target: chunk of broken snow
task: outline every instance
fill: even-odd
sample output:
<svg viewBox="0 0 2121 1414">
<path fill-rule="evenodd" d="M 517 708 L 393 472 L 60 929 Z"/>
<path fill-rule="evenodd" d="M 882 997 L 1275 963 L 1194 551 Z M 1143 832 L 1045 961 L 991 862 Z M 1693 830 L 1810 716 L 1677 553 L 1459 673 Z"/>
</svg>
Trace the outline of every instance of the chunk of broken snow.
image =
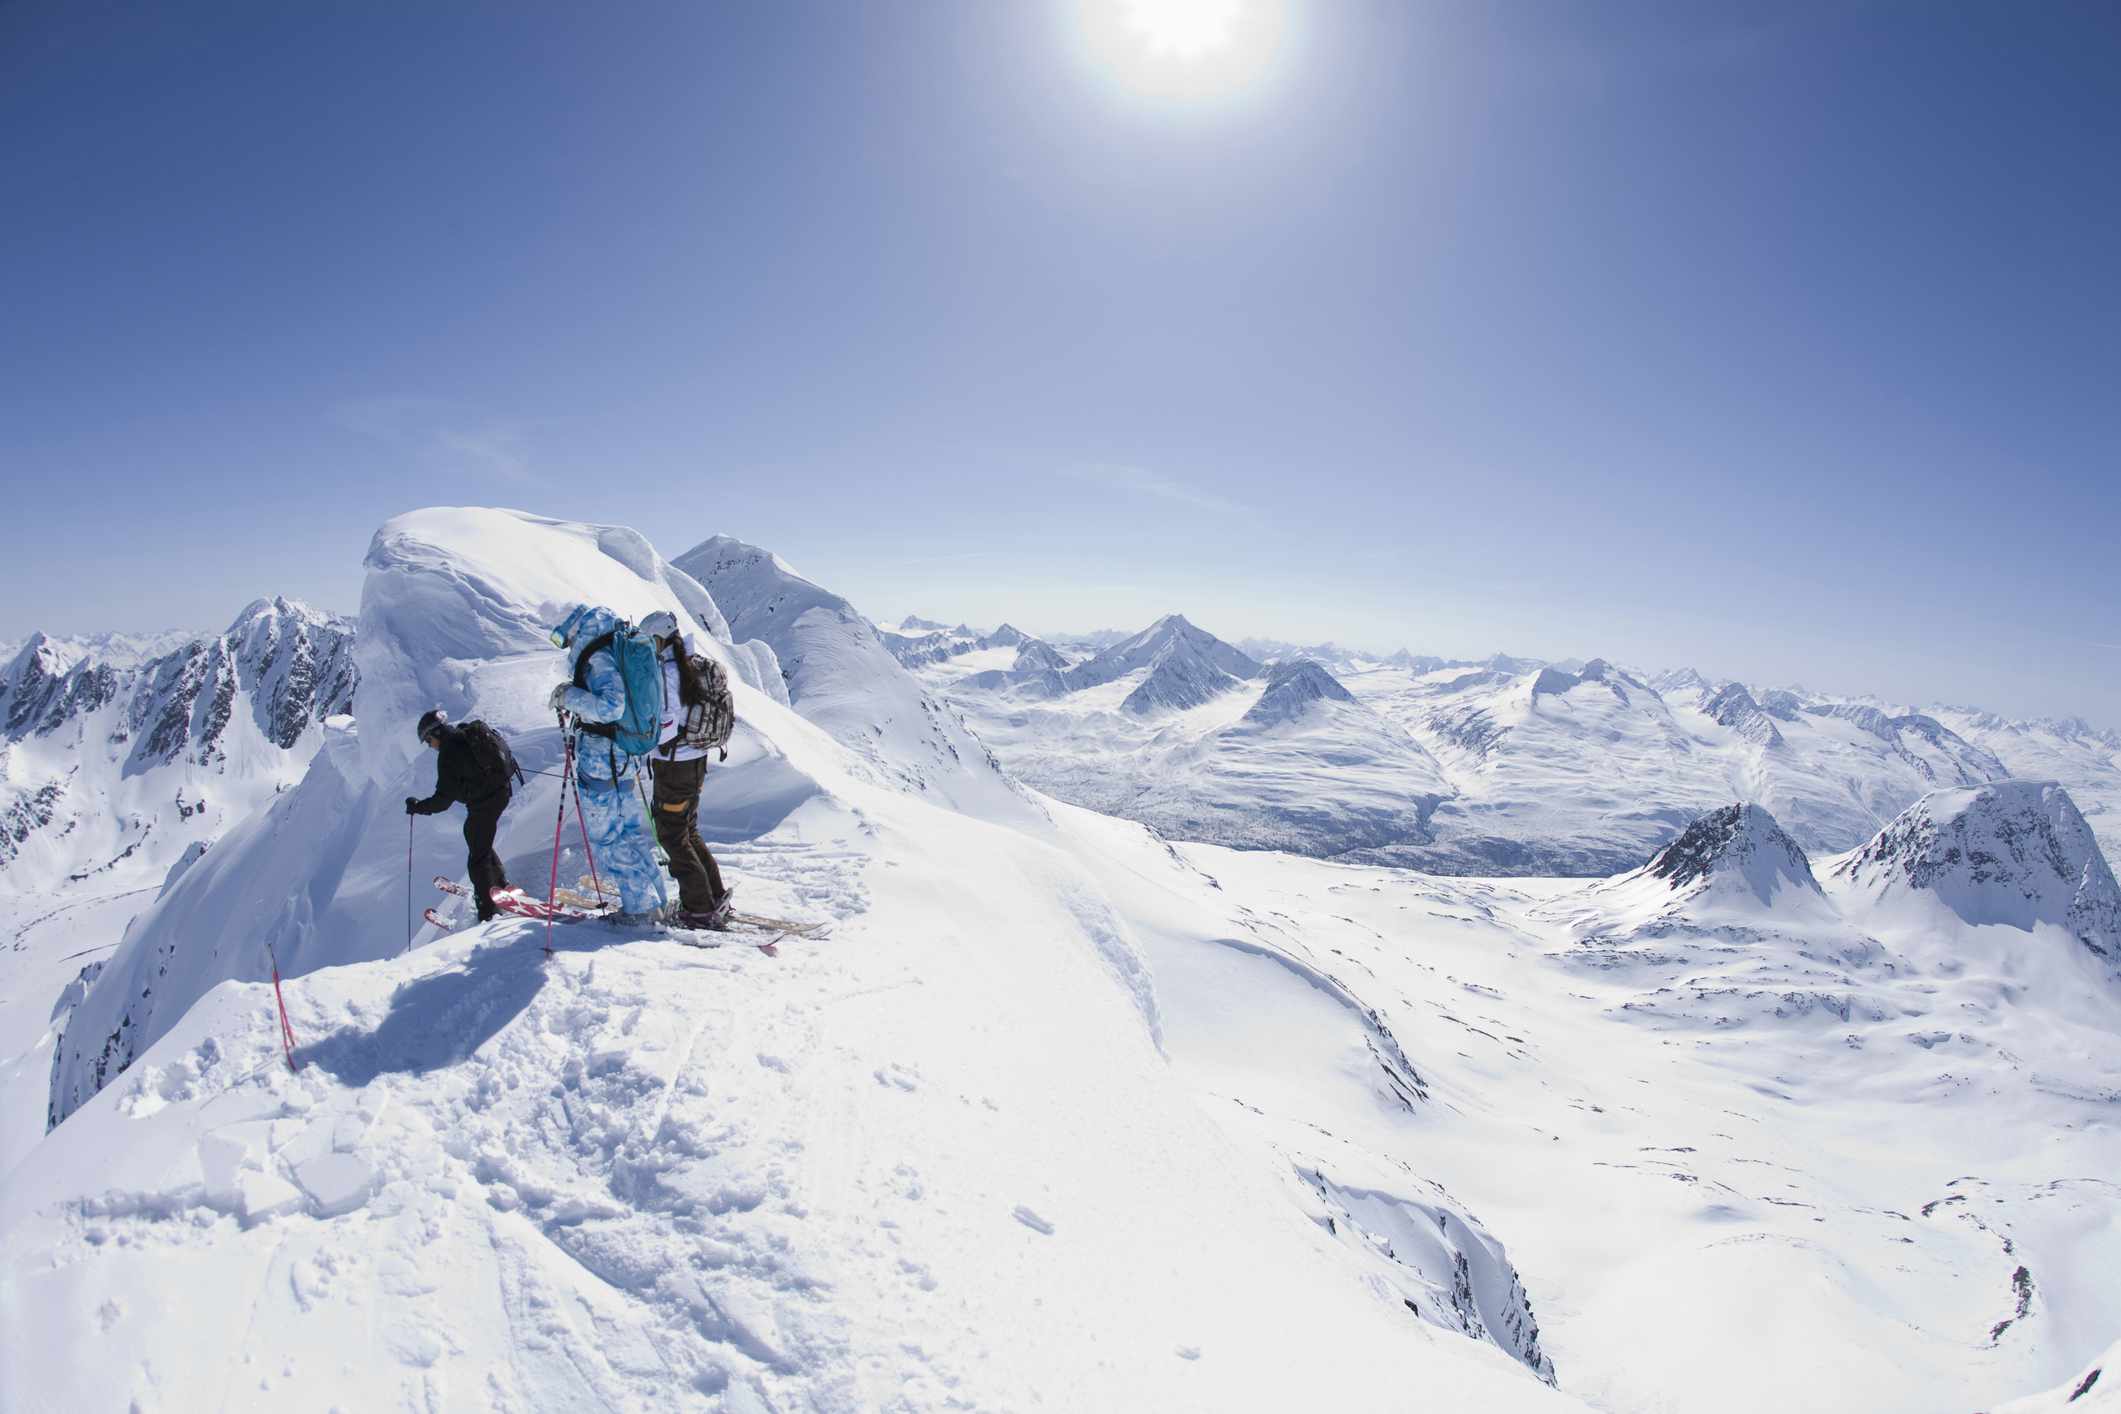
<svg viewBox="0 0 2121 1414">
<path fill-rule="evenodd" d="M 309 1196 L 320 1216 L 329 1217 L 345 1214 L 363 1206 L 370 1195 L 374 1177 L 372 1168 L 366 1160 L 351 1154 L 327 1152 L 297 1165 L 294 1171 L 295 1180 Z"/>
</svg>

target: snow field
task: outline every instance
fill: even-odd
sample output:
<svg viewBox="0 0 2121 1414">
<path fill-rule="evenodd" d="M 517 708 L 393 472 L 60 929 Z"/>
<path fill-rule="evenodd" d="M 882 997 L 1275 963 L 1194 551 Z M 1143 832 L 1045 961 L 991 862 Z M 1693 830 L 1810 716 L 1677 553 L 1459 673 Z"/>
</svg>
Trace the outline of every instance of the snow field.
<svg viewBox="0 0 2121 1414">
<path fill-rule="evenodd" d="M 1644 938 L 1640 955 L 1609 966 L 1558 920 L 1590 891 L 1451 880 L 1183 845 L 1180 852 L 1256 914 L 1302 921 L 1306 943 L 1378 1010 L 1421 1067 L 1432 1096 L 1415 1146 L 1423 1174 L 1478 1202 L 1478 1216 L 1507 1240 L 1565 1389 L 1597 1407 L 1631 1410 L 1969 1410 L 2063 1378 L 2121 1330 L 2121 1294 L 2107 1276 L 2121 1260 L 2121 1152 L 2108 1113 L 2121 1086 L 2111 1048 L 2113 998 L 2084 995 L 2094 960 L 2059 930 L 2013 934 L 2016 950 L 2060 960 L 2019 974 L 2016 1005 L 1988 1006 L 1989 981 L 1945 969 L 1947 923 L 1932 919 L 1931 951 L 1917 961 L 1876 946 L 1815 992 L 1859 999 L 1848 1017 L 1791 1001 L 1815 937 L 1714 922 Z M 1771 976 L 1695 981 L 1720 959 Z M 1339 1136 L 1362 1136 L 1363 1115 L 1316 1118 Z M 2015 1272 L 2023 1266 L 2033 1289 L 2023 1314 Z M 2070 1018 L 2099 1002 L 2105 1017 Z"/>
<path fill-rule="evenodd" d="M 279 1065 L 268 988 L 224 983 L 0 1191 L 5 1319 L 41 1357 L 9 1370 L 8 1403 L 64 1389 L 83 1406 L 315 1408 L 1018 1408 L 1056 1400 L 1079 1407 L 1200 1409 L 1312 1403 L 1383 1410 L 1413 1384 L 1469 1408 L 1567 1407 L 1496 1350 L 1426 1326 L 1333 1259 L 1333 1239 L 1291 1201 L 1291 1183 L 1212 1123 L 1158 1055 L 1147 983 L 1123 936 L 1096 936 L 1097 887 L 1053 847 L 925 809 L 918 838 L 819 806 L 794 823 L 811 874 L 855 875 L 842 894 L 867 900 L 826 945 L 790 941 L 779 961 L 574 924 L 547 965 L 536 924 L 501 921 L 398 959 L 314 972 L 288 989 L 304 1070 Z M 1036 903 L 1057 878 L 1071 882 L 1074 902 Z M 969 865 L 998 887 L 966 892 L 958 871 Z"/>
</svg>

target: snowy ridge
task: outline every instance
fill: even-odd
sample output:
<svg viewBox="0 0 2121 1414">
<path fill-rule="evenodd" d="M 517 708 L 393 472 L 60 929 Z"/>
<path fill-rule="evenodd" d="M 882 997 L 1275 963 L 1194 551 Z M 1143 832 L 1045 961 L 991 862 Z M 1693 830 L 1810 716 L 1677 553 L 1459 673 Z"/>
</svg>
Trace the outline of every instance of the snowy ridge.
<svg viewBox="0 0 2121 1414">
<path fill-rule="evenodd" d="M 956 808 L 1015 823 L 1032 821 L 1039 809 L 952 711 L 928 694 L 889 653 L 875 628 L 844 599 L 802 577 L 775 555 L 726 536 L 716 536 L 678 557 L 676 565 L 697 580 L 725 610 L 735 635 L 757 638 L 774 649 L 793 708 L 898 782 L 936 796 Z"/>
<path fill-rule="evenodd" d="M 506 730 L 531 771 L 551 770 L 559 743 L 539 718 L 561 660 L 542 636 L 548 612 L 576 599 L 693 614 L 707 652 L 727 654 L 691 579 L 680 579 L 633 533 L 494 511 L 432 510 L 397 518 L 377 533 L 363 602 L 359 730 L 340 720 L 302 782 L 179 873 L 78 1004 L 52 1077 L 56 1128 L 0 1185 L 0 1319 L 53 1359 L 0 1366 L 0 1402 L 281 1404 L 322 1388 L 349 1407 L 730 1408 L 1021 1407 L 1061 1389 L 1090 1407 L 1233 1407 L 1261 1400 L 1384 1409 L 1414 1386 L 1455 1408 L 1563 1409 L 1523 1279 L 1493 1232 L 1406 1161 L 1449 1118 L 1408 1098 L 1419 1078 L 1364 979 L 1248 908 L 1145 829 L 1056 805 L 1001 821 L 958 808 L 799 715 L 807 697 L 887 696 L 904 673 L 888 656 L 834 658 L 814 600 L 789 646 L 792 710 L 739 681 L 739 737 L 711 777 L 700 821 L 750 908 L 835 920 L 832 938 L 764 957 L 580 923 L 542 963 L 539 928 L 508 920 L 403 950 L 405 795 L 426 789 L 402 705 L 437 698 Z M 557 783 L 537 774 L 504 820 L 499 849 L 517 878 L 547 859 Z M 277 950 L 303 1068 L 281 1065 L 265 941 Z M 456 872 L 462 842 L 436 829 L 415 834 L 414 874 Z M 728 608 L 726 623 L 805 596 L 792 586 Z M 1233 1015 L 1223 980 L 1236 977 L 1248 1004 Z"/>
</svg>

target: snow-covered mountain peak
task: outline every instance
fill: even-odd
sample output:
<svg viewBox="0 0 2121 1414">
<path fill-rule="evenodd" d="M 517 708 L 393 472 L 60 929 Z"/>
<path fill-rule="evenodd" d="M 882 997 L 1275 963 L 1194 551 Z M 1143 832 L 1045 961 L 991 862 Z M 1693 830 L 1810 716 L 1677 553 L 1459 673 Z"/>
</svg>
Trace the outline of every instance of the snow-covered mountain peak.
<svg viewBox="0 0 2121 1414">
<path fill-rule="evenodd" d="M 1804 850 L 1782 829 L 1769 810 L 1757 804 L 1740 802 L 1700 816 L 1644 867 L 1643 874 L 1665 882 L 1674 893 L 1727 886 L 1748 892 L 1766 904 L 1787 888 L 1817 895 L 1820 891 Z"/>
<path fill-rule="evenodd" d="M 1649 678 L 1650 687 L 1661 695 L 1685 692 L 1698 692 L 1710 689 L 1711 685 L 1705 676 L 1691 667 L 1666 670 Z"/>
<path fill-rule="evenodd" d="M 1259 698 L 1245 714 L 1243 720 L 1256 725 L 1268 726 L 1296 720 L 1306 714 L 1314 704 L 1327 701 L 1353 703 L 1353 695 L 1320 664 L 1307 659 L 1274 664 L 1267 672 L 1266 687 Z"/>
<path fill-rule="evenodd" d="M 1557 900 L 1547 915 L 1568 924 L 1579 937 L 1608 938 L 1636 935 L 1663 938 L 1673 929 L 1807 927 L 1839 922 L 1815 876 L 1806 853 L 1764 806 L 1746 801 L 1727 805 L 1698 816 L 1640 868 L 1588 886 L 1581 894 Z"/>
<path fill-rule="evenodd" d="M 1721 725 L 1731 729 L 1742 737 L 1761 746 L 1774 747 L 1783 745 L 1785 739 L 1770 716 L 1742 684 L 1732 680 L 1713 690 L 1703 689 L 1701 706 L 1704 713 Z"/>
<path fill-rule="evenodd" d="M 1629 688 L 1648 692 L 1643 684 L 1625 672 L 1614 668 L 1603 658 L 1593 658 L 1578 671 L 1572 672 L 1560 666 L 1543 666 L 1532 679 L 1529 696 L 1535 703 L 1541 695 L 1564 695 L 1581 686 L 1592 684 L 1605 688 L 1623 704 L 1631 701 Z"/>
<path fill-rule="evenodd" d="M 1012 672 L 1062 672 L 1068 667 L 1068 659 L 1045 640 L 1027 639 L 1020 645 L 1012 667 Z"/>
<path fill-rule="evenodd" d="M 2054 782 L 2006 780 L 1974 787 L 1933 791 L 1908 808 L 1873 839 L 1837 861 L 1832 876 L 1876 903 L 1911 894 L 1930 897 L 1970 924 L 2003 924 L 2025 930 L 2040 924 L 2061 926 L 2121 977 L 2121 890 L 2089 827 L 2065 788 Z"/>
<path fill-rule="evenodd" d="M 1803 700 L 1796 692 L 1783 688 L 1769 688 L 1760 693 L 1757 699 L 1762 710 L 1772 717 L 1788 722 L 1797 720 L 1798 715 L 1803 709 Z"/>
<path fill-rule="evenodd" d="M 1195 707 L 1232 688 L 1236 681 L 1257 678 L 1262 666 L 1246 654 L 1175 613 L 1164 616 L 1144 630 L 1113 645 L 1068 671 L 1065 678 L 1071 690 L 1100 686 L 1146 668 L 1150 673 L 1123 704 L 1123 709 L 1138 714 Z"/>
<path fill-rule="evenodd" d="M 78 650 L 73 651 L 42 630 L 32 632 L 14 653 L 4 673 L 10 682 L 29 672 L 64 674 L 81 656 Z"/>
</svg>

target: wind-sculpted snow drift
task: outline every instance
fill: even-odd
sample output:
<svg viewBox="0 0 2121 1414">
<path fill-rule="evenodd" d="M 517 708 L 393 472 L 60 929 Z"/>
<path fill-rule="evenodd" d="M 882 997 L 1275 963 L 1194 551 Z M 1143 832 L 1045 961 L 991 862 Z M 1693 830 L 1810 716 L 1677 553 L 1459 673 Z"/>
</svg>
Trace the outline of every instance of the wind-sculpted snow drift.
<svg viewBox="0 0 2121 1414">
<path fill-rule="evenodd" d="M 1423 1135 L 1455 1122 L 1417 1094 L 1416 1062 L 1362 988 L 1273 921 L 1252 914 L 1144 828 L 1034 801 L 976 752 L 934 754 L 928 734 L 882 731 L 856 751 L 802 714 L 813 697 L 836 733 L 865 691 L 894 704 L 920 698 L 895 661 L 839 651 L 807 607 L 789 655 L 792 711 L 752 677 L 780 655 L 731 648 L 715 598 L 630 531 L 459 508 L 410 513 L 377 532 L 362 604 L 356 721 L 335 723 L 304 780 L 175 876 L 78 1004 L 53 1069 L 53 1131 L 0 1185 L 0 1324 L 31 1358 L 0 1362 L 0 1406 L 857 1409 L 1069 1405 L 1100 1408 L 1399 1407 L 1410 1388 L 1448 1408 L 1565 1409 L 1521 1279 L 1494 1235 L 1412 1167 Z M 736 662 L 739 733 L 703 798 L 701 823 L 750 908 L 835 922 L 830 939 L 787 943 L 779 959 L 581 923 L 543 960 L 539 927 L 510 919 L 404 950 L 406 795 L 426 792 L 432 769 L 409 725 L 429 705 L 496 724 L 532 772 L 498 844 L 514 878 L 539 878 L 552 842 L 560 744 L 542 702 L 563 668 L 544 627 L 583 598 L 635 618 L 665 608 L 698 625 L 703 648 Z M 414 880 L 462 867 L 456 831 L 414 824 Z M 277 956 L 302 1068 L 281 1064 L 267 943 Z M 1227 976 L 1244 977 L 1244 1008 L 1227 1006 Z"/>
</svg>

